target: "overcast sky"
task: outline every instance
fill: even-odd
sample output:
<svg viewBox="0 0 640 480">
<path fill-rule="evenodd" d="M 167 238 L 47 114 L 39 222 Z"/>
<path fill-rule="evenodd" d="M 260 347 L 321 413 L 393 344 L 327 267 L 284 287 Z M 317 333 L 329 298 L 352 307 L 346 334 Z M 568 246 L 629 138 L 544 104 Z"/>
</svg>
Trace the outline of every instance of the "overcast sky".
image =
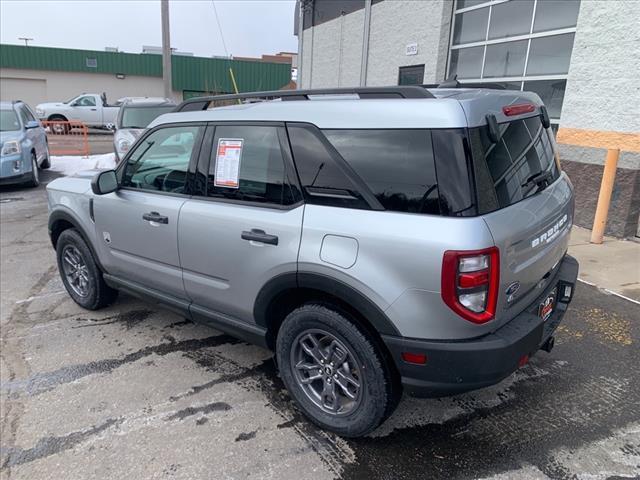
<svg viewBox="0 0 640 480">
<path fill-rule="evenodd" d="M 30 45 L 103 50 L 105 46 L 117 47 L 122 51 L 140 53 L 143 45 L 161 46 L 160 0 L 66 0 L 0 0 L 0 43 L 21 44 L 17 37 L 30 37 L 34 39 Z M 293 33 L 295 0 L 216 0 L 215 4 L 229 54 L 236 56 L 251 56 L 258 57 L 262 54 L 272 54 L 281 51 L 297 51 L 297 40 Z M 171 43 L 173 48 L 200 56 L 224 55 L 225 53 L 215 18 L 212 0 L 170 0 Z"/>
</svg>

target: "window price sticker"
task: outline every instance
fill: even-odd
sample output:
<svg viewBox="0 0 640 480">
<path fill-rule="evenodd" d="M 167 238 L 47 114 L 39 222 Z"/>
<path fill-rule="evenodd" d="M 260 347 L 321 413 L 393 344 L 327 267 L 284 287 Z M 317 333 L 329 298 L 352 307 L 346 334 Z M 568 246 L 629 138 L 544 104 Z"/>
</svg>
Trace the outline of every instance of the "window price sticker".
<svg viewBox="0 0 640 480">
<path fill-rule="evenodd" d="M 241 157 L 243 145 L 243 139 L 236 139 L 220 138 L 218 142 L 216 157 L 216 162 L 214 182 L 214 186 L 218 187 L 233 188 L 239 188 L 239 174 Z"/>
</svg>

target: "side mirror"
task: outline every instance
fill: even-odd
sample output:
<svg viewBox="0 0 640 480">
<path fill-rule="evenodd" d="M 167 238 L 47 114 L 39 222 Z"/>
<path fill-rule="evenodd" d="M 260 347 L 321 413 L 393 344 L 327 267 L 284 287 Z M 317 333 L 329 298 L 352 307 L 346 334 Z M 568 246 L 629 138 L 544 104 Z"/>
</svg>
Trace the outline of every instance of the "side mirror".
<svg viewBox="0 0 640 480">
<path fill-rule="evenodd" d="M 103 195 L 114 192 L 118 189 L 118 185 L 117 176 L 115 170 L 108 170 L 99 173 L 95 175 L 92 179 L 91 183 L 91 187 L 94 194 L 99 195 Z"/>
<path fill-rule="evenodd" d="M 41 126 L 39 122 L 36 120 L 26 121 L 25 127 L 26 129 L 30 129 L 37 128 Z"/>
</svg>

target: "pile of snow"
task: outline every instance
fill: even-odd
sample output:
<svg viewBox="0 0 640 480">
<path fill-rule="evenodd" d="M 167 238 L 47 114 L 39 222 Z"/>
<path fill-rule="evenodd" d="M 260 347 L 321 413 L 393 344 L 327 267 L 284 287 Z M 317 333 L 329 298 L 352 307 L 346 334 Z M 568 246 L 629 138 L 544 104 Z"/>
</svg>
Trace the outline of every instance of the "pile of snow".
<svg viewBox="0 0 640 480">
<path fill-rule="evenodd" d="M 76 173 L 83 170 L 102 169 L 113 169 L 116 165 L 114 153 L 107 153 L 109 154 L 95 155 L 91 155 L 87 157 L 77 156 L 51 156 L 51 171 L 59 172 L 66 176 L 74 175 Z"/>
</svg>

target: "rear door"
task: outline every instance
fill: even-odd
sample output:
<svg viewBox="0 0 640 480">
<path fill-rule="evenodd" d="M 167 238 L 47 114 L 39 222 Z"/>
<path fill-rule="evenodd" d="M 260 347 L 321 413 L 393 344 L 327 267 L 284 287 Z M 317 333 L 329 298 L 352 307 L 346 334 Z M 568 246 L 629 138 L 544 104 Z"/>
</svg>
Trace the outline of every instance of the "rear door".
<svg viewBox="0 0 640 480">
<path fill-rule="evenodd" d="M 109 273 L 121 278 L 181 299 L 185 298 L 178 252 L 178 226 L 179 212 L 188 198 L 188 171 L 195 163 L 204 129 L 204 125 L 190 124 L 163 126 L 152 131 L 137 144 L 120 169 L 121 185 L 116 192 L 94 197 L 94 214 L 97 236 L 104 266 Z"/>
<path fill-rule="evenodd" d="M 489 141 L 486 127 L 469 129 L 473 154 L 479 209 L 500 250 L 500 290 L 496 316 L 501 324 L 509 320 L 519 313 L 543 292 L 567 249 L 573 217 L 573 202 L 572 189 L 567 177 L 560 172 L 559 163 L 555 152 L 553 135 L 550 129 L 543 128 L 540 117 L 536 116 L 500 124 L 501 138 L 496 144 Z"/>
<path fill-rule="evenodd" d="M 181 210 L 178 239 L 185 289 L 193 303 L 192 308 L 195 314 L 223 314 L 245 322 L 253 322 L 253 307 L 260 289 L 270 280 L 283 273 L 296 273 L 304 207 L 296 185 L 297 181 L 290 154 L 284 125 L 273 123 L 252 124 L 219 124 L 208 128 L 198 166 L 196 181 L 197 194 L 187 201 Z"/>
</svg>

